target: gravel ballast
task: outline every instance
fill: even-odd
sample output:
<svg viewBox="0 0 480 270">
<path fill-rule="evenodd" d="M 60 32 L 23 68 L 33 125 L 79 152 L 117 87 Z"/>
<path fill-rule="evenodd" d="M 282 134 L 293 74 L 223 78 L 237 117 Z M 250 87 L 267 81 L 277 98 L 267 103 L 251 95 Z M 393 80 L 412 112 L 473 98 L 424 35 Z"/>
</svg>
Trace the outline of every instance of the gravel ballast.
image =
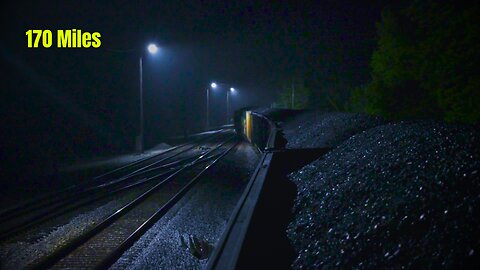
<svg viewBox="0 0 480 270">
<path fill-rule="evenodd" d="M 198 184 L 194 187 L 162 218 L 149 230 L 113 265 L 110 269 L 203 269 L 206 265 L 208 256 L 220 238 L 226 227 L 229 218 L 258 162 L 258 156 L 254 149 L 246 143 L 241 143 L 221 161 L 213 166 L 201 178 Z M 204 245 L 206 251 L 203 257 L 195 256 L 189 239 L 196 239 Z"/>
<path fill-rule="evenodd" d="M 480 244 L 480 169 L 479 132 L 472 126 L 447 124 L 428 121 L 418 121 L 384 125 L 369 129 L 349 138 L 324 156 L 290 175 L 290 179 L 297 185 L 298 191 L 294 209 L 294 218 L 289 226 L 288 235 L 298 255 L 292 266 L 297 269 L 368 268 L 460 268 L 479 264 Z M 310 128 L 303 128 L 296 138 L 294 132 L 286 133 L 290 146 L 315 146 L 325 139 L 331 145 L 343 136 L 322 135 L 321 126 L 329 122 L 327 118 Z M 378 125 L 376 120 L 367 120 L 361 128 Z"/>
<path fill-rule="evenodd" d="M 0 269 L 22 269 L 27 267 L 27 265 L 52 252 L 65 243 L 77 237 L 123 205 L 119 201 L 113 200 L 93 210 L 80 214 L 65 224 L 57 227 L 49 228 L 44 228 L 44 236 L 32 235 L 28 234 L 24 235 L 18 241 L 0 243 Z"/>
</svg>

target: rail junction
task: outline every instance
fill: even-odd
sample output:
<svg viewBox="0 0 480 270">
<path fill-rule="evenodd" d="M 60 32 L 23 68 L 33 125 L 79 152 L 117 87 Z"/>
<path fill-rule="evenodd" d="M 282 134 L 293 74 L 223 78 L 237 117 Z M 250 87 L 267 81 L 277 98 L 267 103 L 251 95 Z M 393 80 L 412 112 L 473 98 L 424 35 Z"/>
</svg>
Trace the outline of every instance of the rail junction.
<svg viewBox="0 0 480 270">
<path fill-rule="evenodd" d="M 266 115 L 253 111 L 243 110 L 236 113 L 234 131 L 231 126 L 197 136 L 158 153 L 127 164 L 62 189 L 38 196 L 0 212 L 0 247 L 23 241 L 28 243 L 28 238 L 39 239 L 41 232 L 48 234 L 54 226 L 115 200 L 115 207 L 102 216 L 78 225 L 74 232 L 69 232 L 48 249 L 37 253 L 24 261 L 24 265 L 15 265 L 21 268 L 34 269 L 108 269 L 118 261 L 125 253 L 190 192 L 194 192 L 195 186 L 206 178 L 209 171 L 220 164 L 232 162 L 225 159 L 235 151 L 249 151 L 255 154 L 248 157 L 256 166 L 243 181 L 236 205 L 228 214 L 222 232 L 214 243 L 206 244 L 192 239 L 180 241 L 189 248 L 193 256 L 206 261 L 206 269 L 231 269 L 262 265 L 273 266 L 272 261 L 282 266 L 279 255 L 287 260 L 291 255 L 283 231 L 289 219 L 285 214 L 294 196 L 286 178 L 286 174 L 325 153 L 328 149 L 285 150 L 282 145 L 281 131 L 275 121 L 275 115 Z M 2 262 L 2 268 L 12 268 L 12 264 Z M 2 260 L 8 260 L 9 254 L 2 254 Z M 277 223 L 274 230 L 268 225 L 273 223 Z M 233 163 L 242 163 L 234 158 Z"/>
</svg>

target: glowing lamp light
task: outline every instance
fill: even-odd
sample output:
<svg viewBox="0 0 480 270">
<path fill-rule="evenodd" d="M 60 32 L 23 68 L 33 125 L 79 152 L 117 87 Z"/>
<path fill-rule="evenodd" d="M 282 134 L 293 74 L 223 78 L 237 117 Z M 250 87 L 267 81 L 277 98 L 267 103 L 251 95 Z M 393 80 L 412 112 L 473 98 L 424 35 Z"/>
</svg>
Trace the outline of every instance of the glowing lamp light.
<svg viewBox="0 0 480 270">
<path fill-rule="evenodd" d="M 217 86 L 218 85 L 214 82 L 210 84 L 212 85 L 211 86 L 212 88 L 216 88 Z"/>
<path fill-rule="evenodd" d="M 154 44 L 150 44 L 150 46 L 149 44 L 147 48 L 149 52 L 149 53 L 154 54 L 156 54 L 158 50 L 158 47 Z"/>
</svg>

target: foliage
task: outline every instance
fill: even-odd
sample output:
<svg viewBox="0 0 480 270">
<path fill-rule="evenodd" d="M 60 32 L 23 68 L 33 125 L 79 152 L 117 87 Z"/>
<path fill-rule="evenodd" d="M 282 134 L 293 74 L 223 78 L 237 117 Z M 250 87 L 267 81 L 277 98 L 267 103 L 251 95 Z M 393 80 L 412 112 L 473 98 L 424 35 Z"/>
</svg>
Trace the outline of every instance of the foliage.
<svg viewBox="0 0 480 270">
<path fill-rule="evenodd" d="M 306 87 L 304 79 L 300 77 L 296 77 L 289 81 L 284 83 L 284 85 L 277 98 L 274 106 L 282 108 L 299 109 L 305 109 L 309 107 L 309 102 L 311 93 L 310 88 Z M 292 101 L 292 93 L 294 93 L 293 104 Z"/>
<path fill-rule="evenodd" d="M 281 91 L 279 91 L 277 98 L 274 104 L 275 107 L 288 108 L 292 108 L 292 89 L 295 89 L 295 103 L 293 108 L 298 109 L 314 108 L 318 110 L 335 111 L 341 111 L 348 110 L 347 106 L 349 105 L 348 100 L 350 93 L 351 86 L 334 70 L 332 70 L 319 74 L 304 74 L 295 76 L 285 82 Z"/>
<path fill-rule="evenodd" d="M 478 4 L 465 9 L 452 3 L 414 0 L 410 3 L 383 11 L 381 21 L 378 25 L 378 43 L 371 60 L 371 69 L 372 80 L 368 85 L 354 90 L 351 96 L 351 108 L 392 118 L 433 117 L 440 117 L 450 121 L 477 122 L 480 118 L 480 76 L 478 76 L 480 55 L 480 26 L 477 22 L 477 16 L 480 11 Z"/>
</svg>

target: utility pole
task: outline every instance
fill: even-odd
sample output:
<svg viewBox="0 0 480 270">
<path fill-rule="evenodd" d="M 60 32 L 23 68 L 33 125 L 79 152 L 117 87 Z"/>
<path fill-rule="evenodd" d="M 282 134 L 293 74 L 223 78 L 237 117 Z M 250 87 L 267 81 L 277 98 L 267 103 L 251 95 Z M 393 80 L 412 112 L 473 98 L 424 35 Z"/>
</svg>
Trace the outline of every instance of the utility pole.
<svg viewBox="0 0 480 270">
<path fill-rule="evenodd" d="M 225 124 L 229 124 L 229 119 L 230 119 L 229 115 L 230 107 L 229 109 L 230 105 L 229 97 L 230 95 L 230 90 L 227 90 L 226 103 L 227 108 L 226 106 L 227 123 Z"/>
<path fill-rule="evenodd" d="M 292 87 L 291 85 L 292 89 L 291 104 L 291 108 L 294 109 L 295 101 L 295 82 L 293 77 L 292 79 Z"/>
<path fill-rule="evenodd" d="M 143 72 L 142 68 L 143 68 L 142 60 L 142 56 L 140 56 L 139 61 L 139 78 L 140 76 L 139 83 L 139 90 L 140 104 L 139 109 L 140 107 L 139 120 L 139 125 L 140 123 L 139 131 L 139 135 L 137 139 L 137 150 L 141 153 L 143 153 L 144 147 L 144 121 L 143 96 Z"/>
<path fill-rule="evenodd" d="M 207 131 L 210 125 L 209 114 L 209 88 L 207 88 L 206 91 L 206 127 Z"/>
</svg>

